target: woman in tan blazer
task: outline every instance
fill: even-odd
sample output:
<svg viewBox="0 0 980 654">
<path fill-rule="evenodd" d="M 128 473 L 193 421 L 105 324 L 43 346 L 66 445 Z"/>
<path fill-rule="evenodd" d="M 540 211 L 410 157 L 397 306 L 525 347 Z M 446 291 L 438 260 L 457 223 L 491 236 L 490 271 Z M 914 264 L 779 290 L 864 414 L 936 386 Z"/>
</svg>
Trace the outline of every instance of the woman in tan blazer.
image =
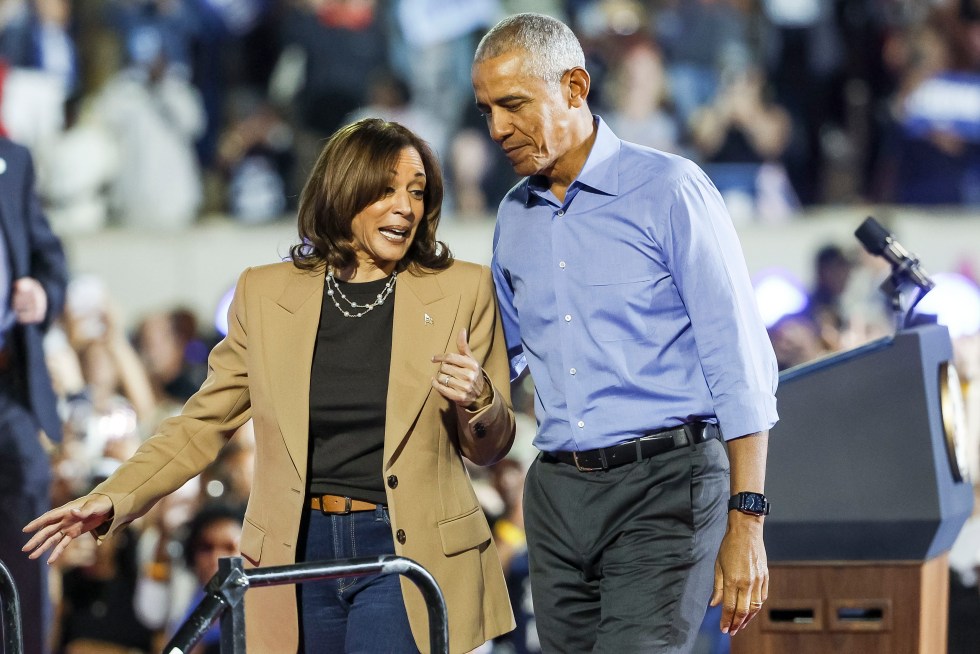
<svg viewBox="0 0 980 654">
<path fill-rule="evenodd" d="M 465 652 L 514 627 L 513 619 L 494 543 L 460 457 L 485 466 L 499 460 L 511 446 L 516 428 L 510 403 L 506 355 L 489 268 L 453 260 L 447 248 L 435 238 L 442 198 L 442 180 L 437 161 L 426 144 L 399 124 L 369 118 L 342 129 L 328 141 L 303 191 L 299 211 L 300 244 L 293 248 L 291 261 L 246 270 L 239 279 L 230 312 L 228 336 L 209 355 L 209 377 L 177 417 L 167 420 L 136 454 L 90 494 L 42 515 L 24 528 L 36 532 L 25 548 L 34 559 L 50 549 L 55 560 L 72 540 L 91 530 L 103 539 L 146 512 L 153 503 L 205 469 L 237 427 L 252 418 L 256 437 L 255 478 L 242 532 L 242 555 L 254 566 L 284 565 L 299 561 L 393 553 L 414 559 L 433 574 L 446 596 L 452 652 Z M 428 625 L 425 604 L 413 583 L 391 576 L 251 589 L 246 595 L 246 639 L 250 652 L 428 651 Z"/>
</svg>

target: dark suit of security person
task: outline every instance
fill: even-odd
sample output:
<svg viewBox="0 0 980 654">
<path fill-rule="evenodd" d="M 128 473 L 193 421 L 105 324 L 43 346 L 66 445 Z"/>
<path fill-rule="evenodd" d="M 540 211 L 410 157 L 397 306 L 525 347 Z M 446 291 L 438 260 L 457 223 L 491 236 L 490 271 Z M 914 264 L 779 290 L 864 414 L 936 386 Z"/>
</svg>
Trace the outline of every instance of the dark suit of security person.
<svg viewBox="0 0 980 654">
<path fill-rule="evenodd" d="M 50 624 L 46 566 L 43 562 L 30 560 L 20 550 L 29 538 L 19 527 L 48 508 L 49 500 L 50 466 L 47 449 L 61 438 L 61 424 L 56 408 L 56 399 L 45 362 L 42 344 L 44 331 L 63 308 L 67 278 L 67 268 L 61 243 L 51 230 L 34 192 L 34 170 L 29 150 L 0 137 L 0 526 L 0 559 L 12 573 L 21 601 L 25 654 L 46 652 L 45 640 Z"/>
</svg>

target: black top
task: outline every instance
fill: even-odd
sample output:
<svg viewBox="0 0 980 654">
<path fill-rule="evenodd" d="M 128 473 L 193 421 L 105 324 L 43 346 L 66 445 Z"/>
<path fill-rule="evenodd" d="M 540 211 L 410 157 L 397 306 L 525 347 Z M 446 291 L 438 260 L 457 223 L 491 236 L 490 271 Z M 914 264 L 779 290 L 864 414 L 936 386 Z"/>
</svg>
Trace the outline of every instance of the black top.
<svg viewBox="0 0 980 654">
<path fill-rule="evenodd" d="M 314 495 L 335 494 L 376 503 L 386 503 L 382 474 L 384 435 L 394 307 L 394 292 L 383 303 L 359 318 L 349 318 L 342 315 L 328 294 L 329 286 L 325 284 L 320 320 L 313 359 L 310 386 L 310 449 L 309 492 Z M 345 296 L 359 304 L 372 303 L 388 282 L 386 278 L 364 283 L 337 283 Z M 336 294 L 337 303 L 353 316 L 364 310 L 352 308 Z"/>
</svg>

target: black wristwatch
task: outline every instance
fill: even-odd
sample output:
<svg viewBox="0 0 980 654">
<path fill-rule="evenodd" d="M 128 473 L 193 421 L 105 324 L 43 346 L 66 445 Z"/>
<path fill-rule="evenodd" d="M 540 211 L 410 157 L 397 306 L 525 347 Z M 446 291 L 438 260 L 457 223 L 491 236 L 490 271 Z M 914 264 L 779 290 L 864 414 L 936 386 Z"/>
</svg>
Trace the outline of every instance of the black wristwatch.
<svg viewBox="0 0 980 654">
<path fill-rule="evenodd" d="M 729 511 L 736 510 L 750 515 L 761 516 L 769 515 L 770 509 L 770 504 L 767 498 L 762 493 L 748 492 L 741 492 L 731 496 L 728 505 Z"/>
</svg>

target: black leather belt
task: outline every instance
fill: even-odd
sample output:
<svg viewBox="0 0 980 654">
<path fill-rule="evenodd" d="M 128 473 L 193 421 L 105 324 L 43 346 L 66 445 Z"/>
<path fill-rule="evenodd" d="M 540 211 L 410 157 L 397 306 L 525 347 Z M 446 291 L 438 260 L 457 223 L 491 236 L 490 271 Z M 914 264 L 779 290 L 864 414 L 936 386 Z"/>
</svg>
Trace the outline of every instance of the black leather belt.
<svg viewBox="0 0 980 654">
<path fill-rule="evenodd" d="M 674 428 L 658 431 L 639 438 L 609 447 L 577 452 L 569 451 L 543 452 L 542 461 L 557 462 L 573 465 L 580 471 L 584 472 L 606 470 L 652 457 L 667 452 L 720 437 L 720 430 L 717 425 L 708 423 L 690 423 Z"/>
</svg>

